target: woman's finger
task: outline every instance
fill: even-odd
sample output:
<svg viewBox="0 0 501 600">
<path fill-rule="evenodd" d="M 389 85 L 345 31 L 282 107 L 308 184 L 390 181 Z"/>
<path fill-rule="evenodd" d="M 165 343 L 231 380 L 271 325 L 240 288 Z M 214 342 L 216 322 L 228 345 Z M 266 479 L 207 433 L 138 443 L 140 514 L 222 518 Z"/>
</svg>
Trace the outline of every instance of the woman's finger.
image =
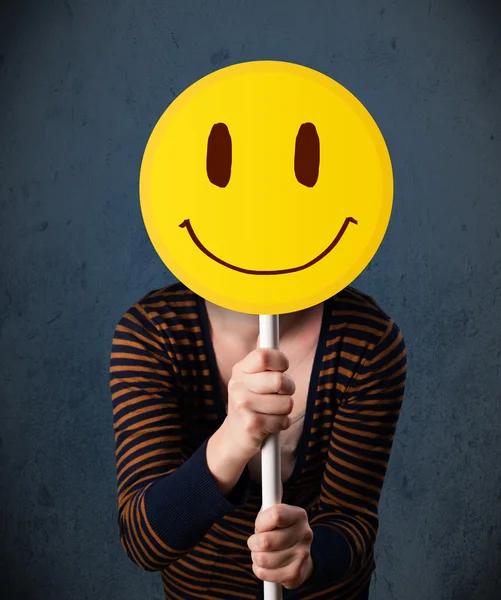
<svg viewBox="0 0 501 600">
<path fill-rule="evenodd" d="M 251 551 L 260 552 L 275 552 L 285 550 L 291 548 L 299 542 L 305 541 L 301 539 L 296 525 L 291 527 L 277 529 L 260 533 L 256 533 L 249 537 L 247 544 Z"/>
<path fill-rule="evenodd" d="M 272 552 L 251 552 L 253 564 L 261 568 L 268 569 L 277 569 L 288 566 L 294 559 L 294 548 L 286 548 L 288 549 Z"/>
<path fill-rule="evenodd" d="M 307 522 L 308 519 L 306 511 L 301 507 L 282 503 L 280 504 L 276 504 L 258 513 L 255 523 L 255 528 L 256 532 L 270 531 L 278 527 L 281 528 L 289 527 L 299 522 L 303 521 Z"/>
<path fill-rule="evenodd" d="M 301 568 L 299 564 L 295 565 L 288 564 L 288 565 L 274 569 L 267 569 L 254 564 L 252 566 L 254 574 L 262 581 L 276 582 L 281 584 L 288 589 L 292 589 L 297 586 L 300 582 L 298 581 L 300 577 Z"/>
<path fill-rule="evenodd" d="M 277 371 L 269 371 L 265 372 L 257 373 L 254 374 L 242 373 L 241 380 L 247 389 L 257 394 L 282 394 L 291 395 L 295 393 L 295 384 L 292 378 L 288 374 Z"/>
</svg>

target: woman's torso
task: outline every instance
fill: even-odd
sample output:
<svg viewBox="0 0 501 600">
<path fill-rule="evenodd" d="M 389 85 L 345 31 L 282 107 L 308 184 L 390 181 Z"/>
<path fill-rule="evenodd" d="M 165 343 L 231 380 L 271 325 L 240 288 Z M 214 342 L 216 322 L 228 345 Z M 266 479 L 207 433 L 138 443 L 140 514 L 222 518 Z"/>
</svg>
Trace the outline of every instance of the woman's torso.
<svg viewBox="0 0 501 600">
<path fill-rule="evenodd" d="M 377 342 L 387 326 L 388 318 L 370 297 L 353 288 L 347 288 L 325 301 L 319 337 L 312 326 L 304 328 L 317 343 L 314 356 L 299 347 L 281 340 L 280 348 L 290 359 L 290 373 L 297 386 L 293 418 L 305 411 L 296 430 L 299 438 L 293 472 L 283 483 L 283 503 L 302 507 L 312 515 L 318 506 L 322 490 L 333 497 L 339 493 L 348 500 L 358 492 L 338 478 L 335 486 L 325 475 L 334 441 L 349 449 L 359 442 L 351 440 L 343 425 L 335 429 L 336 415 L 360 361 Z M 211 333 L 204 301 L 179 282 L 149 293 L 127 313 L 120 325 L 125 331 L 134 331 L 139 339 L 151 339 L 141 367 L 155 378 L 162 377 L 162 370 L 167 369 L 176 395 L 163 411 L 169 415 L 169 442 L 174 460 L 184 464 L 221 425 L 225 418 L 225 382 L 231 372 L 231 362 L 243 357 L 231 356 Z M 246 542 L 254 532 L 255 520 L 262 506 L 262 491 L 260 483 L 251 480 L 245 504 L 235 508 L 213 525 L 198 545 L 174 565 L 163 570 L 162 574 L 167 598 L 174 581 L 183 598 L 200 598 L 200 591 L 208 597 L 220 598 L 223 588 L 230 596 L 251 599 L 262 598 L 262 589 L 252 571 L 252 561 Z M 120 343 L 112 366 L 127 373 L 131 355 L 136 362 L 141 356 L 134 347 L 128 356 Z M 158 420 L 158 405 L 151 410 L 141 409 L 139 416 L 134 416 L 134 427 L 138 421 L 149 423 Z M 368 584 L 373 563 L 364 574 L 356 573 L 356 585 Z M 319 594 L 318 589 L 310 589 L 304 597 L 332 598 L 329 594 Z M 355 584 L 350 577 L 339 591 L 340 597 Z M 128 477 L 127 469 L 121 468 L 120 481 Z M 201 573 L 201 579 L 193 578 L 194 573 Z M 159 362 L 152 368 L 151 359 Z M 349 451 L 345 460 L 350 461 Z"/>
</svg>

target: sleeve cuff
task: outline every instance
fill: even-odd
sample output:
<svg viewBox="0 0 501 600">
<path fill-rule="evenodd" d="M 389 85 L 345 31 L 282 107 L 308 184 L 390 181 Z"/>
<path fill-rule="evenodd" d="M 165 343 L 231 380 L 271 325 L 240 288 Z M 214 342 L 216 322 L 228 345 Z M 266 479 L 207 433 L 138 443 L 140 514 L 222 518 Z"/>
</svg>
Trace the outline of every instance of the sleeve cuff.
<svg viewBox="0 0 501 600">
<path fill-rule="evenodd" d="M 304 584 L 322 584 L 333 583 L 343 578 L 349 570 L 351 565 L 351 549 L 348 542 L 342 535 L 331 528 L 320 525 L 312 525 L 314 536 L 310 550 L 313 562 L 313 572 L 310 578 Z"/>
<path fill-rule="evenodd" d="M 207 438 L 188 460 L 169 475 L 153 483 L 145 493 L 145 508 L 148 521 L 153 530 L 164 543 L 174 549 L 183 550 L 196 545 L 214 523 L 233 510 L 244 506 L 248 499 L 250 487 L 250 478 L 247 465 L 238 482 L 227 497 L 223 496 L 218 489 L 215 481 L 207 466 L 206 456 Z"/>
</svg>

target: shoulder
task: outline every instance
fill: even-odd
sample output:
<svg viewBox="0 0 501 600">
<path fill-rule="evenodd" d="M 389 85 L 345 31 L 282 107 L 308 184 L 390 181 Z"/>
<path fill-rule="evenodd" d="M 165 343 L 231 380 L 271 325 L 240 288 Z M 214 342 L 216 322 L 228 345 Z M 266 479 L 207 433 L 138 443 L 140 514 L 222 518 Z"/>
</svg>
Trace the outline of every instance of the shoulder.
<svg viewBox="0 0 501 600">
<path fill-rule="evenodd" d="M 387 342 L 393 342 L 397 340 L 403 346 L 405 345 L 400 328 L 393 318 L 388 314 L 372 296 L 352 286 L 348 286 L 333 297 L 333 319 L 342 336 L 351 338 L 363 357 L 382 347 Z"/>
<path fill-rule="evenodd" d="M 147 320 L 157 325 L 175 320 L 186 314 L 195 312 L 196 308 L 196 303 L 195 294 L 180 282 L 175 282 L 156 289 L 150 290 L 134 303 L 125 311 L 124 315 L 140 313 Z"/>
<path fill-rule="evenodd" d="M 339 340 L 339 364 L 341 368 L 341 377 L 345 393 L 350 390 L 353 395 L 357 390 L 362 391 L 384 379 L 387 385 L 393 385 L 396 393 L 400 393 L 405 384 L 407 365 L 407 351 L 402 333 L 396 322 L 379 304 L 373 297 L 349 285 L 334 297 L 333 319 Z"/>
<path fill-rule="evenodd" d="M 112 357 L 122 356 L 125 348 L 133 347 L 142 354 L 148 355 L 148 361 L 153 356 L 171 369 L 173 375 L 183 374 L 184 362 L 197 352 L 199 346 L 200 330 L 197 296 L 182 283 L 176 282 L 148 292 L 135 302 L 122 314 L 115 327 L 112 344 Z"/>
<path fill-rule="evenodd" d="M 196 305 L 195 294 L 183 284 L 178 281 L 157 289 L 151 290 L 146 294 L 137 302 L 152 318 L 161 317 L 165 319 L 173 318 L 177 315 L 183 315 L 187 313 L 193 312 Z"/>
<path fill-rule="evenodd" d="M 165 342 L 176 343 L 189 335 L 198 319 L 198 308 L 195 293 L 180 282 L 175 282 L 159 288 L 150 290 L 128 308 L 121 317 L 117 326 L 125 322 L 129 323 L 135 323 L 137 327 L 156 336 L 160 336 Z"/>
</svg>

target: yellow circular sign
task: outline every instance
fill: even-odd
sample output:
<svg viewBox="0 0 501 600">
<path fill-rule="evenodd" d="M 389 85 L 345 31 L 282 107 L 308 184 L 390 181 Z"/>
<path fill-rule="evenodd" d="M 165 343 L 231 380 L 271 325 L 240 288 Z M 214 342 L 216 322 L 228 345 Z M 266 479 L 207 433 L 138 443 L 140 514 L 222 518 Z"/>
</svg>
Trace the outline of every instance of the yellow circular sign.
<svg viewBox="0 0 501 600">
<path fill-rule="evenodd" d="M 381 132 L 368 111 L 346 88 L 325 75 L 301 65 L 276 61 L 257 61 L 228 66 L 197 81 L 176 98 L 159 119 L 146 146 L 140 172 L 140 200 L 144 222 L 156 251 L 173 275 L 196 293 L 210 301 L 228 309 L 253 314 L 280 314 L 304 309 L 321 302 L 348 286 L 366 267 L 382 242 L 390 218 L 393 194 L 393 181 L 390 157 Z"/>
</svg>

